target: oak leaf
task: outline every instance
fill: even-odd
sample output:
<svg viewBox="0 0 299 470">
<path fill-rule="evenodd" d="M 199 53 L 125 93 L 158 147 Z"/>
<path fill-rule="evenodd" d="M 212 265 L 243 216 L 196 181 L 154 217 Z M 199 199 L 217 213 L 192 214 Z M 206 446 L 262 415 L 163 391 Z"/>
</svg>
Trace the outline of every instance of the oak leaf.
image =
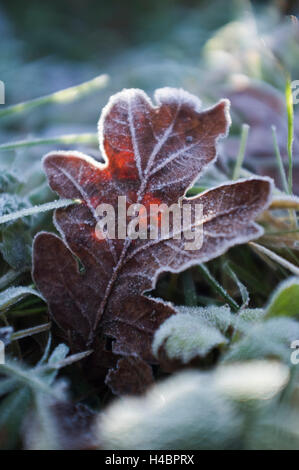
<svg viewBox="0 0 299 470">
<path fill-rule="evenodd" d="M 230 247 L 260 236 L 262 229 L 252 221 L 268 206 L 272 181 L 259 177 L 222 185 L 189 199 L 184 195 L 205 168 L 215 160 L 217 139 L 227 134 L 230 122 L 228 100 L 222 100 L 214 106 L 201 112 L 199 99 L 180 89 L 163 88 L 156 91 L 154 106 L 145 93 L 139 90 L 125 90 L 113 96 L 103 111 L 99 123 L 99 138 L 104 164 L 78 152 L 53 152 L 45 156 L 43 163 L 51 188 L 64 198 L 79 198 L 83 203 L 56 210 L 53 220 L 61 236 L 43 232 L 37 235 L 34 242 L 34 258 L 33 275 L 36 285 L 48 302 L 50 315 L 59 327 L 73 349 L 91 348 L 95 350 L 88 367 L 95 377 L 106 378 L 106 382 L 115 393 L 140 392 L 151 379 L 150 365 L 156 363 L 151 348 L 153 334 L 164 320 L 177 312 L 173 305 L 160 299 L 152 298 L 145 294 L 154 288 L 159 274 L 166 271 L 179 272 L 192 265 L 207 261 L 222 254 Z M 117 208 L 118 196 L 126 196 L 128 204 L 139 203 L 147 207 L 152 203 L 169 205 L 180 201 L 181 206 L 190 204 L 194 213 L 195 204 L 203 204 L 203 243 L 201 249 L 185 250 L 185 231 L 178 240 L 171 225 L 169 237 L 160 235 L 155 239 L 99 239 L 96 235 L 96 225 L 99 220 L 96 209 L 100 203 L 108 203 Z M 135 379 L 139 375 L 144 381 Z"/>
</svg>

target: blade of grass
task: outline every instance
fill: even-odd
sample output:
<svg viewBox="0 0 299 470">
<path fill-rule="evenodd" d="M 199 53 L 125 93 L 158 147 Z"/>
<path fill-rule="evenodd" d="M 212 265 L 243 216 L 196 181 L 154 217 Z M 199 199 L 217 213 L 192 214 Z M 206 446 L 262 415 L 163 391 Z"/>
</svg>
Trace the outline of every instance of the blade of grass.
<svg viewBox="0 0 299 470">
<path fill-rule="evenodd" d="M 198 269 L 203 276 L 218 294 L 230 305 L 232 309 L 236 311 L 239 310 L 239 305 L 235 301 L 222 286 L 218 282 L 213 276 L 210 272 L 206 265 L 202 264 L 200 264 L 199 266 L 198 264 Z"/>
<path fill-rule="evenodd" d="M 4 289 L 7 286 L 17 279 L 18 275 L 19 277 L 21 273 L 20 271 L 16 271 L 11 269 L 0 278 L 0 290 Z"/>
<path fill-rule="evenodd" d="M 246 145 L 249 131 L 249 127 L 250 128 L 248 124 L 242 124 L 241 137 L 239 150 L 236 161 L 235 167 L 233 173 L 232 179 L 235 180 L 239 178 L 241 168 L 244 160 L 245 154 Z"/>
<path fill-rule="evenodd" d="M 245 267 L 245 262 L 241 267 L 239 264 L 235 264 L 234 262 L 230 260 L 230 264 L 233 269 L 238 276 L 240 278 L 244 281 L 249 289 L 252 290 L 258 294 L 267 297 L 267 292 L 265 292 L 265 288 L 261 283 L 259 279 L 250 271 L 250 269 L 242 266 L 244 265 Z"/>
<path fill-rule="evenodd" d="M 39 372 L 40 371 L 50 369 L 54 369 L 58 370 L 81 360 L 87 357 L 93 353 L 93 350 L 87 350 L 82 352 L 76 353 L 61 360 L 52 364 L 41 365 L 36 367 L 35 370 Z"/>
<path fill-rule="evenodd" d="M 96 133 L 83 133 L 81 134 L 68 134 L 54 137 L 44 138 L 40 138 L 29 140 L 22 140 L 14 142 L 5 143 L 0 145 L 0 151 L 7 151 L 14 150 L 19 148 L 30 147 L 41 145 L 64 144 L 68 145 L 71 144 L 77 144 L 81 143 L 86 144 L 98 144 L 98 138 Z"/>
<path fill-rule="evenodd" d="M 11 287 L 0 293 L 0 311 L 4 311 L 8 308 L 15 304 L 20 300 L 25 297 L 29 295 L 34 295 L 42 299 L 43 298 L 41 294 L 36 290 L 33 288 L 29 286 L 18 286 L 16 287 Z"/>
<path fill-rule="evenodd" d="M 298 233 L 299 231 L 299 229 L 295 229 L 293 230 L 277 231 L 273 231 L 265 232 L 265 235 L 268 236 L 272 236 L 285 235 L 294 233 Z"/>
<path fill-rule="evenodd" d="M 38 361 L 37 366 L 43 365 L 48 359 L 50 354 L 50 351 L 52 343 L 52 336 L 50 331 L 49 333 L 48 340 L 42 356 L 40 360 Z"/>
<path fill-rule="evenodd" d="M 299 276 L 299 268 L 298 268 L 294 265 L 285 259 L 278 255 L 272 251 L 261 245 L 257 244 L 253 242 L 249 242 L 249 246 L 253 248 L 255 252 L 265 255 L 280 265 L 287 269 L 291 272 L 297 276 Z"/>
<path fill-rule="evenodd" d="M 95 91 L 103 88 L 107 85 L 109 77 L 105 73 L 81 84 L 58 91 L 48 95 L 14 105 L 8 107 L 0 110 L 0 118 L 21 113 L 32 109 L 39 106 L 52 103 L 59 103 L 57 104 L 73 102 Z"/>
<path fill-rule="evenodd" d="M 1 379 L 0 384 L 0 397 L 9 393 L 15 388 L 17 383 L 15 379 L 11 378 L 7 378 L 9 379 Z"/>
<path fill-rule="evenodd" d="M 194 196 L 202 192 L 207 189 L 208 189 L 208 187 L 200 186 L 195 186 L 193 187 L 188 190 L 188 192 L 187 196 L 190 197 Z"/>
<path fill-rule="evenodd" d="M 55 388 L 49 386 L 41 379 L 32 373 L 31 371 L 24 368 L 20 365 L 14 361 L 7 361 L 1 365 L 1 372 L 6 375 L 14 378 L 26 386 L 28 386 L 34 390 L 38 390 L 46 394 L 48 394 L 58 399 L 62 398 L 61 397 L 61 393 L 57 392 Z"/>
<path fill-rule="evenodd" d="M 82 201 L 75 199 L 60 199 L 58 200 L 32 207 L 23 209 L 19 211 L 1 216 L 0 219 L 0 224 L 12 221 L 23 217 L 32 215 L 51 210 L 58 208 L 65 207 L 69 206 L 73 204 L 78 204 Z"/>
<path fill-rule="evenodd" d="M 299 211 L 299 198 L 295 196 L 279 197 L 275 196 L 271 202 L 270 209 L 288 209 L 292 210 Z"/>
<path fill-rule="evenodd" d="M 293 102 L 293 98 L 290 78 L 288 77 L 286 81 L 286 85 L 285 92 L 287 111 L 288 125 L 288 131 L 287 148 L 289 164 L 288 181 L 288 190 L 289 194 L 292 194 L 293 176 L 293 150 L 294 128 L 294 117 Z"/>
<path fill-rule="evenodd" d="M 299 259 L 296 255 L 294 251 L 292 251 L 289 247 L 285 246 L 285 248 L 284 248 L 290 257 L 293 258 L 295 263 L 299 265 Z"/>
<path fill-rule="evenodd" d="M 43 331 L 47 331 L 50 329 L 51 325 L 51 323 L 48 323 L 40 325 L 34 327 L 23 330 L 18 331 L 12 334 L 11 338 L 13 342 L 14 341 L 43 332 Z"/>
<path fill-rule="evenodd" d="M 233 280 L 238 287 L 242 300 L 242 305 L 241 307 L 242 309 L 248 306 L 250 299 L 248 291 L 245 285 L 241 282 L 236 274 L 230 266 L 228 261 L 224 264 L 224 269 Z"/>
<path fill-rule="evenodd" d="M 36 307 L 38 308 L 25 309 L 11 310 L 8 312 L 6 312 L 10 315 L 15 315 L 19 318 L 20 317 L 26 317 L 29 315 L 37 314 L 40 313 L 47 312 L 47 307 Z"/>
<path fill-rule="evenodd" d="M 288 183 L 281 157 L 280 151 L 277 140 L 276 128 L 273 124 L 272 128 L 273 140 L 277 164 L 281 178 L 282 183 L 284 191 L 289 194 L 289 190 Z"/>
<path fill-rule="evenodd" d="M 18 303 L 19 309 L 26 309 L 26 307 L 32 307 L 32 305 L 40 304 L 41 303 L 41 299 L 37 297 L 33 297 L 31 298 L 22 300 Z"/>
<path fill-rule="evenodd" d="M 191 271 L 187 271 L 185 272 L 184 272 L 182 277 L 183 279 L 183 286 L 184 294 L 186 305 L 191 306 L 196 306 L 197 304 L 197 298 L 196 289 L 194 283 L 194 282 Z"/>
</svg>

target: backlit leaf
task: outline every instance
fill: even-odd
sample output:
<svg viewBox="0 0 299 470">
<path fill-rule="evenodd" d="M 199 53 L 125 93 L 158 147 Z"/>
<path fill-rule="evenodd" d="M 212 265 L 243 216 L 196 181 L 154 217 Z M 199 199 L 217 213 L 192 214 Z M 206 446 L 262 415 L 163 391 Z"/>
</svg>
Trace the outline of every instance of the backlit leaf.
<svg viewBox="0 0 299 470">
<path fill-rule="evenodd" d="M 290 316 L 294 317 L 299 315 L 299 278 L 293 277 L 280 284 L 270 300 L 269 304 L 266 309 L 266 314 L 268 317 L 285 316 Z"/>
</svg>

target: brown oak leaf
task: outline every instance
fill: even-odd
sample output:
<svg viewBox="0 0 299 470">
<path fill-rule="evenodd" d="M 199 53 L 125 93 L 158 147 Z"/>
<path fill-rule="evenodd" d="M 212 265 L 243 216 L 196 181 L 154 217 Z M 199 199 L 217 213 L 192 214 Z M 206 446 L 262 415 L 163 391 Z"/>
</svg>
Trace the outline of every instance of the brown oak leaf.
<svg viewBox="0 0 299 470">
<path fill-rule="evenodd" d="M 229 247 L 259 237 L 263 230 L 252 221 L 269 205 L 271 183 L 269 179 L 260 177 L 229 183 L 207 191 L 193 198 L 186 198 L 185 194 L 204 169 L 215 160 L 217 139 L 226 135 L 230 122 L 228 100 L 222 100 L 210 109 L 200 111 L 200 100 L 181 89 L 162 88 L 155 92 L 155 106 L 141 90 L 125 90 L 113 96 L 103 111 L 99 123 L 99 141 L 105 165 L 83 154 L 74 152 L 53 152 L 45 156 L 43 163 L 51 188 L 62 197 L 80 199 L 83 203 L 55 210 L 54 222 L 62 238 L 50 233 L 39 233 L 34 240 L 34 259 L 33 276 L 36 284 L 48 302 L 50 315 L 74 349 L 92 347 L 94 351 L 88 367 L 94 378 L 106 378 L 106 382 L 116 394 L 141 392 L 152 379 L 150 365 L 156 363 L 151 350 L 153 334 L 162 322 L 177 311 L 173 305 L 160 299 L 152 298 L 145 294 L 154 288 L 159 274 L 166 271 L 179 272 L 192 265 L 207 261 L 224 253 Z M 156 239 L 98 239 L 95 230 L 99 218 L 96 208 L 101 203 L 108 203 L 117 208 L 118 196 L 126 196 L 128 204 L 138 203 L 147 208 L 151 204 L 169 204 L 180 202 L 181 206 L 190 205 L 194 214 L 196 204 L 202 204 L 203 245 L 200 249 L 185 250 L 186 232 L 182 232 L 180 239 L 174 238 L 177 229 L 170 222 L 170 235 L 159 233 Z"/>
</svg>

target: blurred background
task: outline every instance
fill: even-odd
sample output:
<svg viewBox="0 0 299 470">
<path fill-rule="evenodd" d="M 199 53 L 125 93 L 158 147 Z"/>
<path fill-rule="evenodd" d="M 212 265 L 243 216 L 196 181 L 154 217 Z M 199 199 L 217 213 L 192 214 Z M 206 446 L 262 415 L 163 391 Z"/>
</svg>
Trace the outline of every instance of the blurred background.
<svg viewBox="0 0 299 470">
<path fill-rule="evenodd" d="M 266 64 L 261 64 L 256 55 L 262 54 L 261 47 L 274 49 L 277 54 L 289 56 L 292 51 L 287 47 L 289 43 L 283 32 L 282 21 L 287 14 L 296 14 L 298 1 L 264 1 L 253 2 L 238 0 L 228 2 L 199 0 L 133 0 L 126 2 L 120 0 L 104 1 L 57 0 L 40 2 L 36 0 L 28 2 L 17 0 L 10 2 L 1 0 L 0 4 L 1 32 L 1 78 L 8 83 L 7 98 L 9 103 L 34 97 L 93 76 L 101 71 L 110 72 L 116 86 L 138 86 L 150 90 L 160 85 L 186 86 L 196 92 L 203 83 L 203 59 L 211 67 L 225 68 L 227 73 L 245 72 L 254 78 L 263 78 L 267 71 Z M 278 78 L 265 76 L 272 82 L 278 83 Z M 290 65 L 286 56 L 286 64 Z"/>
<path fill-rule="evenodd" d="M 103 106 L 111 94 L 125 87 L 140 87 L 150 94 L 155 88 L 165 86 L 182 87 L 200 96 L 204 105 L 209 105 L 220 97 L 229 97 L 232 102 L 233 124 L 230 138 L 226 143 L 221 155 L 227 160 L 234 159 L 239 145 L 240 125 L 244 121 L 252 126 L 244 161 L 250 170 L 275 175 L 275 163 L 267 157 L 273 156 L 273 141 L 269 125 L 275 124 L 278 130 L 278 139 L 282 154 L 286 156 L 286 124 L 283 92 L 287 73 L 295 80 L 299 75 L 298 23 L 295 18 L 299 6 L 297 1 L 265 1 L 253 2 L 238 0 L 228 2 L 191 0 L 97 1 L 62 0 L 24 2 L 17 0 L 10 2 L 0 0 L 0 78 L 6 85 L 6 105 L 30 99 L 80 83 L 102 73 L 110 74 L 109 86 L 77 103 L 61 106 L 48 106 L 18 118 L 3 120 L 0 132 L 1 142 L 32 137 L 41 137 L 80 132 L 95 132 L 97 119 Z M 299 177 L 295 167 L 295 179 Z M 42 151 L 34 148 L 33 153 Z M 257 113 L 257 99 L 260 107 Z M 299 189 L 295 181 L 295 191 Z M 10 165 L 12 160 L 8 154 Z"/>
</svg>

